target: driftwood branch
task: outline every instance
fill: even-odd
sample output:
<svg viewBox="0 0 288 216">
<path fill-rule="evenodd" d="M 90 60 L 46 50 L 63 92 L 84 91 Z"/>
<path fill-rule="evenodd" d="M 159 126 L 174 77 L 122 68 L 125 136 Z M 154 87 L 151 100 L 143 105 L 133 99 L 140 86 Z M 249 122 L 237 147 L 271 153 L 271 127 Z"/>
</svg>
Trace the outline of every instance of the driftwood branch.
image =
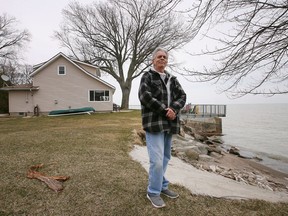
<svg viewBox="0 0 288 216">
<path fill-rule="evenodd" d="M 39 169 L 43 167 L 43 164 L 38 164 L 40 165 L 31 166 L 29 170 L 28 169 L 27 177 L 31 179 L 37 179 L 43 182 L 50 188 L 54 191 L 57 192 L 58 192 L 64 189 L 62 182 L 68 180 L 69 178 L 69 176 L 48 176 L 43 173 L 38 172 Z"/>
</svg>

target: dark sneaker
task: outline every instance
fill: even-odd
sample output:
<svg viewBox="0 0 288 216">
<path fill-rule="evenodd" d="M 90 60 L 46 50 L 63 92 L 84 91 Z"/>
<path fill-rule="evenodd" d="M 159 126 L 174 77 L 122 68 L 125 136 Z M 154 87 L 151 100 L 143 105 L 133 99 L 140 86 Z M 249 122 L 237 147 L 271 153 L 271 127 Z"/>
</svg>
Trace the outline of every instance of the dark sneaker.
<svg viewBox="0 0 288 216">
<path fill-rule="evenodd" d="M 161 191 L 162 194 L 170 198 L 174 199 L 180 196 L 179 195 L 179 194 L 176 193 L 168 189 Z"/>
<path fill-rule="evenodd" d="M 160 196 L 152 196 L 148 194 L 147 193 L 147 198 L 151 201 L 152 205 L 156 208 L 162 208 L 166 206 L 164 202 Z"/>
</svg>

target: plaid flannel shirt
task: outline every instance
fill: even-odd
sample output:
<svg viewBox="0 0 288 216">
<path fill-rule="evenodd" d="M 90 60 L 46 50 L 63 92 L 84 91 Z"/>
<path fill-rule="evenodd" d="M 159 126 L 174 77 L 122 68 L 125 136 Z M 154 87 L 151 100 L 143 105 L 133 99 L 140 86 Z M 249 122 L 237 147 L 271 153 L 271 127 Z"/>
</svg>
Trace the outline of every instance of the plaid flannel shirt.
<svg viewBox="0 0 288 216">
<path fill-rule="evenodd" d="M 150 69 L 150 70 L 144 73 L 141 79 L 138 94 L 139 99 L 141 104 L 142 122 L 143 130 L 151 132 L 162 132 L 166 131 L 170 133 L 175 134 L 179 133 L 180 129 L 179 117 L 178 114 L 184 106 L 186 102 L 186 94 L 182 88 L 176 77 L 166 73 L 169 78 L 170 76 L 170 105 L 168 105 L 168 95 L 166 86 L 164 82 L 161 78 L 159 73 L 154 71 Z M 171 108 L 176 112 L 177 116 L 174 120 L 169 120 L 166 116 L 166 110 L 169 106 Z"/>
</svg>

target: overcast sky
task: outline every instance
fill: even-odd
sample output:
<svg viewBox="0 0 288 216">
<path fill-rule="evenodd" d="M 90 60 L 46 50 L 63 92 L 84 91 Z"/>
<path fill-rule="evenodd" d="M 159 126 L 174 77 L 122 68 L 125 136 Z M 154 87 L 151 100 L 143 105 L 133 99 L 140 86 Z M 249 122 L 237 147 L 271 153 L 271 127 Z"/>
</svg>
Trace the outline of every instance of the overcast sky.
<svg viewBox="0 0 288 216">
<path fill-rule="evenodd" d="M 19 22 L 19 28 L 23 29 L 26 28 L 32 35 L 31 41 L 24 55 L 25 57 L 25 63 L 33 65 L 40 63 L 49 59 L 61 51 L 59 42 L 53 38 L 54 31 L 59 30 L 59 26 L 63 18 L 61 13 L 62 9 L 66 7 L 71 0 L 59 0 L 55 1 L 47 0 L 0 0 L 0 14 L 6 13 L 7 15 L 15 17 Z M 179 75 L 178 78 L 187 94 L 187 102 L 190 102 L 194 104 L 226 104 L 249 103 L 288 103 L 288 95 L 283 95 L 270 97 L 258 96 L 246 96 L 239 99 L 230 100 L 225 94 L 216 94 L 217 86 L 209 83 L 191 83 Z M 193 63 L 188 57 L 180 52 L 175 56 L 174 56 L 179 63 L 196 65 L 197 64 L 205 64 L 205 59 Z M 121 105 L 121 91 L 119 86 L 112 78 L 106 77 L 102 77 L 116 87 L 116 91 L 114 95 L 114 102 Z M 130 105 L 138 105 L 139 103 L 137 93 L 139 82 L 138 78 L 133 84 L 133 88 L 130 97 Z M 187 46 L 185 50 L 193 49 L 193 46 L 206 46 L 205 42 L 202 41 L 191 44 L 188 48 Z M 81 0 L 80 2 L 84 4 L 93 2 L 93 0 Z"/>
</svg>

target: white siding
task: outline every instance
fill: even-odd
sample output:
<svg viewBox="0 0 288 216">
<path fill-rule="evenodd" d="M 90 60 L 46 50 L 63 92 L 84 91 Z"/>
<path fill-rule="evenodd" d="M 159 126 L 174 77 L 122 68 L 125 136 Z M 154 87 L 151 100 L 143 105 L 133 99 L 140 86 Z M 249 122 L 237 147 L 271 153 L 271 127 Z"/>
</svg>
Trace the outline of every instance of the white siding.
<svg viewBox="0 0 288 216">
<path fill-rule="evenodd" d="M 19 113 L 24 113 L 28 115 L 33 115 L 34 111 L 34 92 L 26 91 L 10 91 L 9 94 L 9 112 L 13 115 L 19 115 Z"/>
</svg>

